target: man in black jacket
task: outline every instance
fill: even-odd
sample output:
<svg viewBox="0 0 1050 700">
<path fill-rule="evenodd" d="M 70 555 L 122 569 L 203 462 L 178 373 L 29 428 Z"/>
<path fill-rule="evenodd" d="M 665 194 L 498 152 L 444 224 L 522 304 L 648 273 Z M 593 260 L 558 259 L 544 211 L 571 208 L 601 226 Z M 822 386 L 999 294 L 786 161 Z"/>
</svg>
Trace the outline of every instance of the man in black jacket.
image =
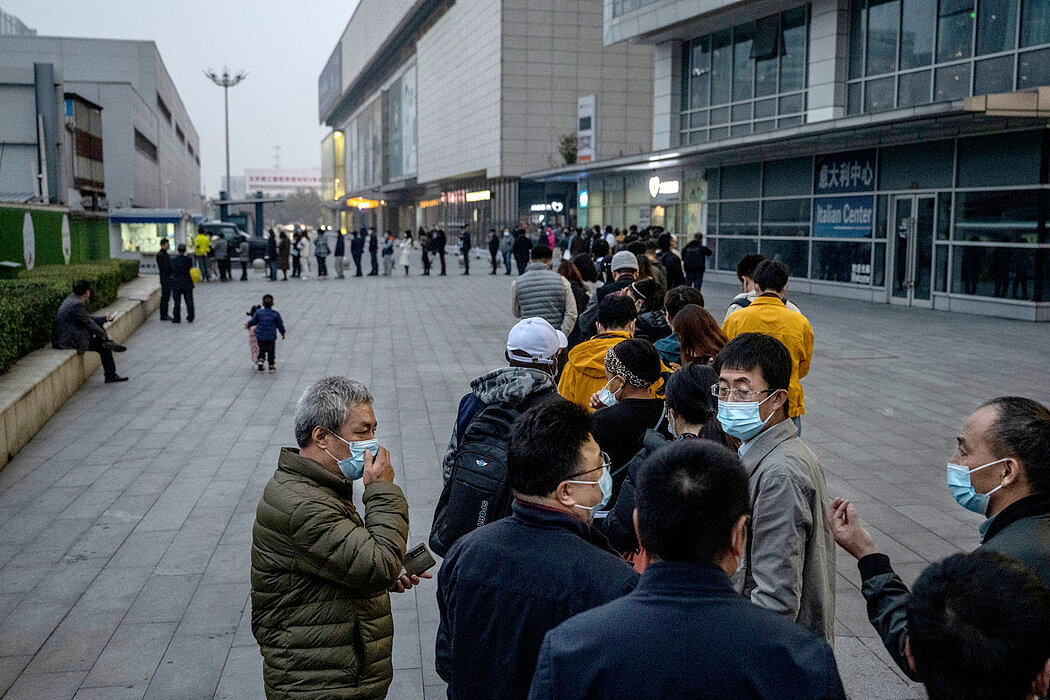
<svg viewBox="0 0 1050 700">
<path fill-rule="evenodd" d="M 682 263 L 677 254 L 673 252 L 675 241 L 674 235 L 670 233 L 664 232 L 659 236 L 658 241 L 659 250 L 658 257 L 659 262 L 664 268 L 666 272 L 666 288 L 669 289 L 685 284 L 685 276 L 683 272 Z"/>
<path fill-rule="evenodd" d="M 186 253 L 186 244 L 179 244 L 177 248 L 178 254 L 171 260 L 172 270 L 173 309 L 172 323 L 181 323 L 181 299 L 185 297 L 187 310 L 186 319 L 189 323 L 193 323 L 195 316 L 195 310 L 193 298 L 193 290 L 194 284 L 189 272 L 192 265 L 192 260 Z"/>
<path fill-rule="evenodd" d="M 114 319 L 113 315 L 93 317 L 87 312 L 86 303 L 91 297 L 90 283 L 80 279 L 72 285 L 72 292 L 61 304 L 56 315 L 52 344 L 56 349 L 75 349 L 79 355 L 90 350 L 99 354 L 103 368 L 106 383 L 111 383 L 127 381 L 127 377 L 117 375 L 112 352 L 123 352 L 126 348 L 110 339 L 102 325 Z"/>
<path fill-rule="evenodd" d="M 363 229 L 359 232 L 354 233 L 350 244 L 351 254 L 355 267 L 355 277 L 363 276 L 361 264 L 364 250 L 366 232 Z"/>
<path fill-rule="evenodd" d="M 529 262 L 533 245 L 531 240 L 525 231 L 520 229 L 514 233 L 515 239 L 512 249 L 512 254 L 515 259 L 519 276 L 523 274 Z"/>
<path fill-rule="evenodd" d="M 445 232 L 443 229 L 438 229 L 435 234 L 433 240 L 434 248 L 440 259 L 440 276 L 446 276 L 446 261 L 445 257 L 446 253 L 445 248 L 446 248 L 447 240 Z"/>
<path fill-rule="evenodd" d="M 470 232 L 467 226 L 463 226 L 460 235 L 460 250 L 463 257 L 464 267 L 463 275 L 469 275 L 470 260 L 469 255 L 472 245 Z"/>
<path fill-rule="evenodd" d="M 546 635 L 536 665 L 529 699 L 630 697 L 635 700 L 695 697 L 845 699 L 833 652 L 825 640 L 783 616 L 755 605 L 737 593 L 729 580 L 745 553 L 749 512 L 748 477 L 738 458 L 726 448 L 705 440 L 685 440 L 664 447 L 646 461 L 639 478 L 634 526 L 651 562 L 632 593 L 563 622 Z"/>
<path fill-rule="evenodd" d="M 978 551 L 995 551 L 1013 558 L 1032 568 L 1045 584 L 1050 586 L 1050 410 L 1035 401 L 1020 397 L 1000 397 L 986 402 L 967 418 L 957 439 L 958 447 L 947 466 L 947 485 L 959 505 L 989 518 L 980 526 L 981 542 Z M 829 509 L 828 520 L 837 543 L 857 559 L 870 621 L 900 668 L 912 678 L 918 679 L 907 658 L 909 623 L 907 612 L 908 588 L 892 568 L 888 557 L 881 553 L 873 538 L 861 524 L 856 509 L 848 500 L 836 499 Z"/>
<path fill-rule="evenodd" d="M 685 283 L 695 289 L 700 290 L 702 286 L 704 274 L 706 270 L 706 258 L 712 255 L 713 251 L 702 243 L 702 234 L 697 233 L 692 240 L 682 249 L 682 265 L 685 276 Z"/>
<path fill-rule="evenodd" d="M 156 261 L 161 289 L 160 312 L 160 320 L 165 321 L 170 320 L 169 309 L 171 290 L 171 276 L 172 272 L 170 255 L 169 254 L 169 239 L 163 238 L 160 243 L 160 250 L 156 256 Z"/>
<path fill-rule="evenodd" d="M 448 698 L 525 698 L 544 633 L 573 615 L 622 596 L 634 588 L 638 575 L 609 549 L 606 539 L 590 526 L 592 512 L 605 504 L 611 479 L 603 455 L 591 435 L 591 418 L 586 411 L 562 399 L 553 399 L 526 410 L 511 430 L 507 469 L 515 497 L 512 515 L 463 535 L 451 548 L 441 567 L 437 594 L 440 619 L 436 648 L 436 671 L 448 684 Z"/>
<path fill-rule="evenodd" d="M 378 269 L 378 252 L 379 246 L 375 228 L 368 228 L 368 250 L 370 257 L 371 269 L 367 276 L 376 276 L 379 274 Z"/>
</svg>

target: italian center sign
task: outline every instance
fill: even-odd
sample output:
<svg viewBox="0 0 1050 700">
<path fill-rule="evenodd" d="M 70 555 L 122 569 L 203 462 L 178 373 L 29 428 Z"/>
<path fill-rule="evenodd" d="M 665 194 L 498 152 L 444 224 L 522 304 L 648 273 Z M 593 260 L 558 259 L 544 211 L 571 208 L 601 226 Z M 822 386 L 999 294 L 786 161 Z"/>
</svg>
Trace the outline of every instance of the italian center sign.
<svg viewBox="0 0 1050 700">
<path fill-rule="evenodd" d="M 870 149 L 858 151 L 821 155 L 816 157 L 814 169 L 814 202 L 812 236 L 819 238 L 872 238 L 874 224 L 874 198 L 873 194 L 875 186 L 875 151 Z"/>
</svg>

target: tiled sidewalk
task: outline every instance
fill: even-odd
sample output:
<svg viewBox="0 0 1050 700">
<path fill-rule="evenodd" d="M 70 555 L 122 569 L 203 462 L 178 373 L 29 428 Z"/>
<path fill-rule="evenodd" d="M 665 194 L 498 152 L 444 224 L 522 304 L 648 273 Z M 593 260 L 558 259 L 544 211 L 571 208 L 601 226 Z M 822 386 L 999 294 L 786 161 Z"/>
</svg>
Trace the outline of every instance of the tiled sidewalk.
<svg viewBox="0 0 1050 700">
<path fill-rule="evenodd" d="M 465 279 L 451 266 L 449 277 L 402 277 L 271 283 L 256 274 L 249 283 L 199 284 L 195 324 L 150 322 L 131 338 L 117 368 L 132 378 L 127 384 L 105 386 L 98 372 L 0 474 L 0 690 L 8 698 L 262 698 L 261 659 L 250 631 L 248 600 L 249 546 L 255 506 L 281 446 L 291 444 L 294 403 L 307 383 L 326 374 L 345 374 L 365 382 L 375 394 L 380 440 L 389 448 L 412 511 L 411 540 L 425 540 L 441 483 L 439 465 L 460 398 L 473 378 L 503 363 L 504 336 L 512 323 L 507 277 L 477 274 Z M 819 297 L 798 297 L 815 328 L 818 347 L 806 388 L 804 435 L 825 462 L 832 494 L 851 497 L 905 578 L 913 579 L 928 561 L 977 545 L 977 518 L 956 505 L 944 485 L 944 467 L 961 421 L 981 400 L 1010 392 L 1050 401 L 1050 378 L 1043 367 L 1050 328 L 1033 324 L 912 310 Z M 913 698 L 923 694 L 893 669 L 866 619 L 855 564 L 840 553 L 836 652 L 847 689 L 854 698 Z M 394 598 L 395 629 L 393 698 L 443 698 L 444 689 L 433 669 L 433 643 L 437 622 L 433 582 Z M 273 293 L 290 332 L 278 346 L 278 373 L 257 373 L 249 364 L 243 314 L 266 292 Z M 704 292 L 719 321 L 733 289 L 710 283 Z"/>
</svg>

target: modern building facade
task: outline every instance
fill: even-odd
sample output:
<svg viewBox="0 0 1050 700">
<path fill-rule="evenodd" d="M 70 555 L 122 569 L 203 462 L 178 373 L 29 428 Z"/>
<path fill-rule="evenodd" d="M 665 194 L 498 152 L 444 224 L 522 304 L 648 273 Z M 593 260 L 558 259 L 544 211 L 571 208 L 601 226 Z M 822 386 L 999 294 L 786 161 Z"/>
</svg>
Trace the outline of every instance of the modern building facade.
<svg viewBox="0 0 1050 700">
<path fill-rule="evenodd" d="M 572 185 L 522 182 L 521 173 L 566 163 L 561 142 L 575 148 L 581 98 L 591 99 L 594 136 L 591 148 L 597 156 L 616 157 L 648 151 L 652 132 L 651 93 L 652 53 L 649 47 L 630 44 L 602 45 L 602 0 L 563 3 L 550 0 L 361 0 L 319 79 L 319 119 L 332 129 L 322 143 L 322 194 L 339 214 L 341 229 L 367 224 L 396 231 L 422 226 L 467 227 L 477 231 L 541 216 L 563 218 L 574 215 L 575 191 Z"/>
<path fill-rule="evenodd" d="M 0 137 L 4 149 L 0 167 L 0 191 L 9 199 L 41 198 L 50 203 L 80 208 L 116 211 L 136 209 L 201 211 L 199 138 L 154 42 L 10 35 L 0 42 Z M 111 253 L 155 253 L 165 228 L 153 228 L 137 214 L 132 223 L 114 224 Z M 41 197 L 41 183 L 48 182 Z"/>
<path fill-rule="evenodd" d="M 1034 0 L 814 0 L 808 3 L 659 0 L 605 0 L 604 37 L 607 44 L 645 43 L 653 49 L 653 132 L 649 154 L 529 173 L 538 180 L 575 184 L 578 198 L 588 203 L 585 222 L 616 225 L 651 222 L 685 235 L 704 233 L 715 252 L 713 277 L 735 282 L 734 268 L 742 255 L 756 251 L 785 262 L 792 271 L 792 290 L 1032 320 L 1050 320 L 1050 132 L 1050 3 Z"/>
<path fill-rule="evenodd" d="M 29 36 L 36 35 L 36 30 L 28 27 L 19 18 L 0 9 L 0 36 Z"/>
</svg>

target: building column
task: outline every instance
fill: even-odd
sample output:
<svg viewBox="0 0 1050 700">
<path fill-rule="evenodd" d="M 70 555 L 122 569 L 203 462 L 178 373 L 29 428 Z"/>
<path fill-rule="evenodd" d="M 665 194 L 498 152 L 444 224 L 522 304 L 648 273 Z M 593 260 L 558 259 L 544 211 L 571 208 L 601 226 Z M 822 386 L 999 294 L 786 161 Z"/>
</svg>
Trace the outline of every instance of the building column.
<svg viewBox="0 0 1050 700">
<path fill-rule="evenodd" d="M 678 144 L 679 138 L 678 120 L 681 107 L 681 65 L 682 41 L 670 41 L 654 45 L 653 68 L 653 136 L 652 149 L 656 151 L 670 148 Z"/>
<path fill-rule="evenodd" d="M 808 94 L 806 122 L 810 123 L 843 117 L 846 112 L 846 80 L 848 64 L 848 45 L 849 23 L 848 3 L 840 0 L 812 0 L 809 34 Z"/>
</svg>

